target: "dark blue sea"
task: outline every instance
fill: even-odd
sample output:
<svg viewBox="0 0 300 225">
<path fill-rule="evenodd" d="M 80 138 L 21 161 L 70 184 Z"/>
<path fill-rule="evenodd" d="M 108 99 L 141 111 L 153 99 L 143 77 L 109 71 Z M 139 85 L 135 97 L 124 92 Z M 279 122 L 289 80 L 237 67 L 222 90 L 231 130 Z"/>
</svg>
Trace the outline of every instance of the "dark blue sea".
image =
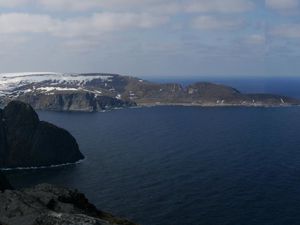
<svg viewBox="0 0 300 225">
<path fill-rule="evenodd" d="M 52 183 L 77 188 L 88 196 L 91 201 L 101 209 L 130 219 L 144 225 L 300 225 L 300 107 L 274 108 L 243 108 L 159 107 L 118 110 L 104 113 L 71 113 L 39 112 L 41 119 L 49 121 L 69 130 L 77 139 L 86 159 L 81 164 L 57 168 L 8 172 L 11 182 L 17 187 L 25 187 L 43 182 Z"/>
</svg>

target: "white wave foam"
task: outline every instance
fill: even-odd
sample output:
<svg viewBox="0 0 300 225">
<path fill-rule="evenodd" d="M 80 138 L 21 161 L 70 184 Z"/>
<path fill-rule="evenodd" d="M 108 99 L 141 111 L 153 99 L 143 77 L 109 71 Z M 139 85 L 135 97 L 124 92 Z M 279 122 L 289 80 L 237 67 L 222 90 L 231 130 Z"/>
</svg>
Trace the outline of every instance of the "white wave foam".
<svg viewBox="0 0 300 225">
<path fill-rule="evenodd" d="M 0 171 L 6 171 L 23 170 L 33 170 L 48 169 L 62 167 L 73 165 L 76 165 L 81 163 L 86 159 L 83 159 L 76 162 L 72 163 L 67 163 L 55 165 L 46 166 L 34 167 L 24 167 L 8 168 L 0 168 Z"/>
</svg>

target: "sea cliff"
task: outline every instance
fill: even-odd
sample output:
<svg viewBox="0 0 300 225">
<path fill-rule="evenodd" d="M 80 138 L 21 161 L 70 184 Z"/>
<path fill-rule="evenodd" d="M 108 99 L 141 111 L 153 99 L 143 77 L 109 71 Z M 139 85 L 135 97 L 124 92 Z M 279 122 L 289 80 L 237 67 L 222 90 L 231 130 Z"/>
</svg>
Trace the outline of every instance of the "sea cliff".
<svg viewBox="0 0 300 225">
<path fill-rule="evenodd" d="M 47 122 L 40 121 L 37 114 L 30 105 L 17 101 L 12 101 L 2 110 L 0 109 L 0 168 L 31 167 L 46 166 L 69 163 L 73 163 L 84 158 L 74 137 L 67 131 Z"/>
</svg>

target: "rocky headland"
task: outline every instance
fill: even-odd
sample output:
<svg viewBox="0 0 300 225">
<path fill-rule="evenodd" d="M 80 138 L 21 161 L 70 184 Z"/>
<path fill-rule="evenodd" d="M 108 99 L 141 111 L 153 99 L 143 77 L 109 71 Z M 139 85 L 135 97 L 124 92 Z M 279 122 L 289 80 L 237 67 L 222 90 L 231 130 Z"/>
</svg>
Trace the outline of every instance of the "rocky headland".
<svg viewBox="0 0 300 225">
<path fill-rule="evenodd" d="M 123 76 L 116 74 L 103 74 L 99 73 L 85 74 L 34 73 L 23 73 L 19 74 L 0 74 L 0 105 L 4 105 L 13 100 L 19 100 L 27 103 L 31 105 L 36 109 L 43 110 L 68 111 L 78 111 L 91 112 L 107 110 L 126 107 L 152 105 L 179 105 L 202 106 L 283 106 L 300 105 L 300 100 L 274 94 L 261 94 L 257 93 L 249 94 L 242 93 L 234 88 L 224 85 L 205 82 L 197 82 L 193 84 L 185 86 L 175 83 L 159 83 L 151 82 L 131 76 Z"/>
<path fill-rule="evenodd" d="M 47 184 L 41 184 L 33 187 L 20 190 L 15 190 L 0 170 L 0 225 L 133 225 L 135 224 L 125 219 L 121 219 L 103 211 L 99 210 L 79 191 Z M 2 110 L 0 110 L 0 168 L 7 167 L 13 168 L 18 167 L 36 167 L 68 163 L 72 163 L 83 158 L 83 156 L 80 152 L 76 141 L 70 133 L 63 129 L 59 128 L 52 124 L 39 120 L 38 116 L 31 106 L 22 102 L 16 101 L 12 101 Z"/>
<path fill-rule="evenodd" d="M 40 121 L 38 115 L 31 106 L 19 101 L 11 101 L 4 109 L 0 109 L 0 167 L 3 168 L 30 167 L 35 167 L 55 165 L 69 163 L 73 163 L 84 158 L 74 137 L 67 131 L 47 122 Z"/>
</svg>

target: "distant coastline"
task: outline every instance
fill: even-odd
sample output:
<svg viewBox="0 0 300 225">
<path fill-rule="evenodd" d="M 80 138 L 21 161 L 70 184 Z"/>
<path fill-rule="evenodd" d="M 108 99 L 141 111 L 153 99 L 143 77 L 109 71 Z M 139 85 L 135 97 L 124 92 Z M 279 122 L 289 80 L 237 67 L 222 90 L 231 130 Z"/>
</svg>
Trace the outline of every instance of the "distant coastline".
<svg viewBox="0 0 300 225">
<path fill-rule="evenodd" d="M 277 104 L 272 105 L 266 104 L 219 104 L 209 103 L 205 104 L 195 103 L 142 103 L 144 104 L 140 104 L 136 107 L 148 107 L 167 106 L 174 106 L 193 107 L 201 107 L 205 108 L 216 107 L 243 107 L 247 108 L 256 107 L 268 108 L 281 107 L 295 107 L 300 106 L 300 105 L 296 104 L 295 105 L 289 104 L 275 105 Z"/>
<path fill-rule="evenodd" d="M 278 107 L 300 105 L 300 100 L 294 98 L 281 95 L 264 93 L 244 93 L 230 86 L 207 82 L 197 82 L 187 85 L 182 85 L 179 83 L 157 83 L 130 76 L 124 76 L 116 74 L 99 73 L 81 74 L 47 73 L 30 73 L 0 74 L 0 105 L 4 106 L 9 102 L 13 100 L 18 100 L 30 104 L 35 110 L 60 111 L 93 112 L 99 112 L 116 109 L 123 108 L 164 105 L 211 107 Z"/>
</svg>

